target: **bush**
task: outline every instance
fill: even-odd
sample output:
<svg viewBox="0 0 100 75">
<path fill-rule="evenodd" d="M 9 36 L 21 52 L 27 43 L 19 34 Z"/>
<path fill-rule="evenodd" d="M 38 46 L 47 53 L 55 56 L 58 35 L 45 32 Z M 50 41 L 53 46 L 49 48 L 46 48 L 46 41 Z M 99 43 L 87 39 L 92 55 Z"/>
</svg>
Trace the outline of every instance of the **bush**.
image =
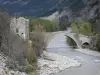
<svg viewBox="0 0 100 75">
<path fill-rule="evenodd" d="M 28 64 L 25 66 L 23 67 L 25 68 L 23 68 L 26 73 L 29 73 L 35 71 L 33 70 L 37 70 L 35 69 L 34 68 L 32 65 Z"/>
<path fill-rule="evenodd" d="M 100 34 L 97 34 L 96 37 L 96 46 L 98 51 L 100 51 Z"/>
<path fill-rule="evenodd" d="M 32 72 L 36 72 L 36 71 L 37 66 L 35 62 L 34 65 L 28 63 L 26 64 L 22 66 L 23 65 L 17 66 L 17 69 L 22 72 L 31 73 Z"/>
<path fill-rule="evenodd" d="M 41 52 L 42 54 L 43 50 L 46 50 L 46 44 L 47 46 L 46 42 L 47 44 L 46 40 L 47 42 L 45 35 L 45 33 L 42 27 L 40 26 L 42 25 L 37 25 L 35 29 L 30 35 L 30 39 L 32 42 L 32 47 L 35 51 L 37 56 L 41 56 Z"/>
<path fill-rule="evenodd" d="M 33 51 L 32 45 L 32 41 L 29 41 L 28 44 L 29 47 L 28 52 L 28 60 L 30 64 L 35 63 L 36 63 L 37 59 L 36 58 L 36 54 L 34 49 Z"/>
<path fill-rule="evenodd" d="M 32 72 L 27 75 L 37 75 L 37 73 L 36 72 Z"/>
</svg>

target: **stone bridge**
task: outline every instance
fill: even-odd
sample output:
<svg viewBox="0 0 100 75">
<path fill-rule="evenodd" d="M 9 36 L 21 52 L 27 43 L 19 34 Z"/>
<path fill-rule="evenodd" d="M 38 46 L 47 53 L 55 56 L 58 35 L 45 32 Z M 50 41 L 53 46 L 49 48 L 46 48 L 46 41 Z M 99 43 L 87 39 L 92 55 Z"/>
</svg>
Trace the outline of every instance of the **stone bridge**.
<svg viewBox="0 0 100 75">
<path fill-rule="evenodd" d="M 64 35 L 67 36 L 69 38 L 74 39 L 72 40 L 76 42 L 74 43 L 76 43 L 78 48 L 82 48 L 84 46 L 88 45 L 89 48 L 90 46 L 91 42 L 90 44 L 91 41 L 89 37 L 84 35 L 79 34 L 79 35 L 75 33 L 69 32 L 68 32 Z"/>
<path fill-rule="evenodd" d="M 90 41 L 91 43 L 90 37 L 83 35 L 79 34 L 78 36 L 76 33 L 72 33 L 72 31 L 70 30 L 66 31 L 61 31 L 50 33 L 48 33 L 46 34 L 48 42 L 47 43 L 48 46 L 49 42 L 55 38 L 55 35 L 59 35 L 62 33 L 66 34 L 65 35 L 66 36 L 72 39 L 73 39 L 73 40 L 77 45 L 78 48 L 82 48 L 83 45 L 87 45 L 91 46 L 91 45 Z M 63 38 L 61 39 L 65 39 L 67 38 Z M 62 36 L 64 36 L 64 35 L 60 35 Z M 59 40 L 58 39 L 58 41 L 59 41 Z"/>
</svg>

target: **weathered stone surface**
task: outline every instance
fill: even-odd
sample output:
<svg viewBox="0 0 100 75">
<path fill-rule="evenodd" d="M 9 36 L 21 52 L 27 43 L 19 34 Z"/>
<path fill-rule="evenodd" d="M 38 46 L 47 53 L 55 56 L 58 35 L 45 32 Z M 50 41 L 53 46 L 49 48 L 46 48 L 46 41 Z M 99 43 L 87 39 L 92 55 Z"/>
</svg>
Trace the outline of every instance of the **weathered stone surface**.
<svg viewBox="0 0 100 75">
<path fill-rule="evenodd" d="M 29 39 L 29 19 L 26 19 L 22 17 L 16 18 L 15 17 L 11 19 L 10 30 L 16 34 L 20 35 L 23 39 Z"/>
</svg>

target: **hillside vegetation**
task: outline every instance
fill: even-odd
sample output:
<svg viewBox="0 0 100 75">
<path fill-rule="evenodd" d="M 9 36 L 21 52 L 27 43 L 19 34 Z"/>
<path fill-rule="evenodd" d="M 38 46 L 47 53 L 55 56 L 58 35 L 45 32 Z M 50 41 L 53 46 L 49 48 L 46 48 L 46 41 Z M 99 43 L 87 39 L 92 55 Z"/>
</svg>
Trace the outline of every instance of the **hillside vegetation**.
<svg viewBox="0 0 100 75">
<path fill-rule="evenodd" d="M 71 27 L 73 31 L 73 32 L 82 34 L 88 36 L 93 35 L 93 28 L 91 24 L 92 23 L 86 22 L 82 21 L 84 22 L 79 22 L 73 23 L 72 22 Z"/>
<path fill-rule="evenodd" d="M 34 18 L 30 19 L 30 32 L 34 31 L 35 26 L 38 25 L 42 25 L 43 29 L 48 32 L 52 32 L 57 30 L 55 21 L 51 21 L 37 18 Z"/>
</svg>

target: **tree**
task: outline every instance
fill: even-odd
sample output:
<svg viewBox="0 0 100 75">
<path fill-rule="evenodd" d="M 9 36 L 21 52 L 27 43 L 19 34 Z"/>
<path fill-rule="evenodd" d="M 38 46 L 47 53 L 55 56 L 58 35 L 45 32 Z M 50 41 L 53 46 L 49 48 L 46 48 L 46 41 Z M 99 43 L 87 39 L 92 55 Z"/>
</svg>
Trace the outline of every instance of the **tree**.
<svg viewBox="0 0 100 75">
<path fill-rule="evenodd" d="M 73 32 L 78 33 L 89 36 L 92 35 L 93 35 L 93 28 L 91 24 L 91 23 L 83 21 L 81 22 L 73 23 L 72 22 L 71 27 L 73 31 Z"/>
<path fill-rule="evenodd" d="M 87 22 L 84 22 L 79 24 L 80 25 L 79 30 L 80 33 L 84 35 L 92 35 L 93 34 L 92 29 L 92 25 L 91 24 Z"/>
<path fill-rule="evenodd" d="M 0 37 L 1 37 L 1 41 L 0 42 L 1 42 L 1 49 L 0 50 L 3 51 L 3 52 L 8 54 L 10 49 L 9 49 L 9 38 L 11 37 L 9 35 L 10 34 L 10 17 L 9 14 L 7 12 L 0 12 Z M 5 44 L 5 47 L 4 47 L 4 44 Z M 8 51 L 7 50 L 8 50 Z M 6 52 L 7 51 L 7 52 Z"/>
<path fill-rule="evenodd" d="M 78 25 L 74 23 L 73 24 L 72 22 L 71 27 L 73 31 L 73 32 L 78 33 L 79 32 L 78 29 Z"/>
<path fill-rule="evenodd" d="M 36 25 L 41 25 L 43 27 L 45 31 L 50 32 L 57 30 L 56 29 L 56 23 L 53 21 L 46 20 L 37 18 L 32 18 L 34 19 L 30 19 L 30 32 L 34 31 Z"/>
<path fill-rule="evenodd" d="M 100 51 L 100 34 L 97 34 L 96 37 L 96 42 L 95 40 L 96 44 L 97 50 Z"/>
<path fill-rule="evenodd" d="M 45 33 L 42 26 L 40 25 L 36 25 L 34 30 L 30 35 L 30 40 L 32 40 L 32 46 L 35 51 L 37 56 L 41 56 L 41 55 L 44 49 L 45 51 L 46 49 L 46 44 L 47 46 L 46 41 L 47 41 L 45 35 Z"/>
</svg>

